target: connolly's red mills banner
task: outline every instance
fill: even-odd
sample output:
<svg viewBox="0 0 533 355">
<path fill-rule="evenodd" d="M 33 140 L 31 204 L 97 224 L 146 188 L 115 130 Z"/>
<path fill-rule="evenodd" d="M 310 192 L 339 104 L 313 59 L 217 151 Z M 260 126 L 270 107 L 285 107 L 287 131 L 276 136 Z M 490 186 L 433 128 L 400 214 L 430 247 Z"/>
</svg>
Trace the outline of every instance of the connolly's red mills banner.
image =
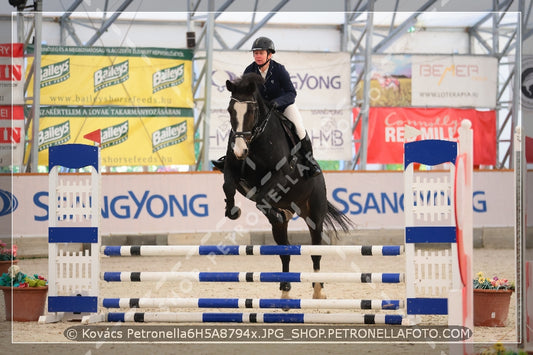
<svg viewBox="0 0 533 355">
<path fill-rule="evenodd" d="M 403 147 L 406 124 L 419 130 L 423 133 L 416 139 L 439 139 L 456 141 L 458 136 L 457 130 L 463 119 L 471 120 L 474 137 L 474 165 L 496 165 L 496 116 L 495 111 L 480 111 L 472 109 L 429 108 L 431 109 L 411 108 L 371 107 L 369 111 L 368 132 L 367 164 L 403 164 Z M 360 139 L 361 125 L 360 122 L 354 132 L 354 138 L 357 143 Z M 358 115 L 357 107 L 354 111 L 354 119 Z M 355 144 L 356 152 L 359 148 L 359 143 Z"/>
</svg>

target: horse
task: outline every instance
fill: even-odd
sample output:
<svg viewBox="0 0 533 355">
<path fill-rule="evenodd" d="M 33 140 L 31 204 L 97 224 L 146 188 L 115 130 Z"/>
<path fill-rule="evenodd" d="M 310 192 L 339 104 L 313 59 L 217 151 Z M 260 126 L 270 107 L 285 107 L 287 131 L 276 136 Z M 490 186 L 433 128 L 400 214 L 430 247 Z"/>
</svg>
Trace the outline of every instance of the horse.
<svg viewBox="0 0 533 355">
<path fill-rule="evenodd" d="M 258 87 L 263 84 L 263 77 L 254 73 L 249 73 L 232 81 L 226 80 L 226 87 L 231 93 L 228 109 L 231 125 L 226 156 L 223 168 L 224 177 L 223 188 L 225 196 L 225 216 L 231 219 L 237 219 L 241 213 L 240 207 L 235 206 L 235 195 L 237 191 L 248 199 L 255 202 L 257 207 L 267 218 L 271 225 L 273 238 L 278 245 L 289 245 L 287 227 L 295 212 L 304 220 L 308 227 L 313 245 L 321 245 L 323 238 L 323 231 L 337 238 L 337 226 L 347 233 L 353 225 L 351 221 L 327 200 L 325 180 L 322 173 L 313 177 L 306 175 L 309 169 L 302 161 L 307 158 L 298 153 L 300 148 L 299 139 L 290 139 L 291 131 L 283 127 L 291 122 L 283 117 L 282 113 L 268 105 L 259 94 Z M 313 298 L 326 298 L 322 291 L 324 283 L 313 283 Z M 280 282 L 281 298 L 288 299 L 291 286 L 289 282 Z M 283 272 L 289 272 L 290 255 L 280 255 Z M 320 271 L 320 254 L 311 256 L 314 272 Z"/>
</svg>

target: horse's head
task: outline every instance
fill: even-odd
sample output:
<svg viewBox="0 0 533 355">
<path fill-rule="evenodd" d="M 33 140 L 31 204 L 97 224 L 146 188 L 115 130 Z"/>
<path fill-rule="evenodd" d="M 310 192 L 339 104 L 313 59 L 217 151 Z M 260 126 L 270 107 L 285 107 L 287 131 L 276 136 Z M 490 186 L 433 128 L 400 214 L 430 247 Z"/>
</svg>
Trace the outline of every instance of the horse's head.
<svg viewBox="0 0 533 355">
<path fill-rule="evenodd" d="M 256 93 L 257 86 L 263 83 L 262 77 L 256 74 L 245 74 L 242 78 L 232 81 L 226 81 L 226 87 L 232 93 L 230 102 L 228 108 L 232 130 L 235 140 L 233 146 L 233 152 L 238 159 L 245 159 L 248 153 L 248 144 L 252 138 L 254 129 L 258 123 L 259 113 L 259 105 L 258 101 L 261 97 Z"/>
</svg>

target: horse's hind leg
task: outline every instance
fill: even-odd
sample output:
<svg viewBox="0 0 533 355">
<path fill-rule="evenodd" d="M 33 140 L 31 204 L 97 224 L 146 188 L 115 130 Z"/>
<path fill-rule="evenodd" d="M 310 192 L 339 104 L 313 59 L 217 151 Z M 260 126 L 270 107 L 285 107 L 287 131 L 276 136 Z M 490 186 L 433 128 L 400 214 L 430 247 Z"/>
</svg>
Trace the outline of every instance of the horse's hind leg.
<svg viewBox="0 0 533 355">
<path fill-rule="evenodd" d="M 320 245 L 322 240 L 322 230 L 321 226 L 317 226 L 314 228 L 309 227 L 312 239 L 312 245 Z M 325 299 L 326 295 L 323 292 L 324 284 L 320 282 L 313 282 L 313 299 Z M 320 270 L 321 255 L 313 255 L 311 256 L 313 267 L 314 272 L 319 272 Z"/>
<path fill-rule="evenodd" d="M 272 223 L 272 231 L 273 237 L 275 241 L 278 245 L 289 245 L 287 230 L 288 225 L 288 221 L 281 223 Z M 290 282 L 280 282 L 280 290 L 282 291 L 281 298 L 286 299 L 290 298 L 289 293 L 291 286 Z M 289 272 L 290 255 L 279 255 L 282 263 L 282 272 Z"/>
</svg>

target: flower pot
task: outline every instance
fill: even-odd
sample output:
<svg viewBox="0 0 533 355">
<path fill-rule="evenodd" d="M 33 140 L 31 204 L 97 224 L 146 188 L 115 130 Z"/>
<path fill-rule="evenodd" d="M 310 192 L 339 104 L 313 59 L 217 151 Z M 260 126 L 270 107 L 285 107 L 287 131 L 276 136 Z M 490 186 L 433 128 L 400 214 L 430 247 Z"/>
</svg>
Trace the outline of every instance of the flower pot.
<svg viewBox="0 0 533 355">
<path fill-rule="evenodd" d="M 501 290 L 479 289 L 474 289 L 473 301 L 474 309 L 474 326 L 504 327 L 508 316 L 510 300 L 513 290 Z"/>
<path fill-rule="evenodd" d="M 6 316 L 6 320 L 10 322 L 10 320 L 23 322 L 30 321 L 38 321 L 39 317 L 44 314 L 44 309 L 47 297 L 48 286 L 40 287 L 35 287 L 15 288 L 4 286 L 0 286 L 0 288 L 4 294 Z"/>
<path fill-rule="evenodd" d="M 16 260 L 4 260 L 0 261 L 0 275 L 1 275 L 8 272 L 9 267 L 18 263 L 18 259 L 14 259 Z"/>
</svg>

